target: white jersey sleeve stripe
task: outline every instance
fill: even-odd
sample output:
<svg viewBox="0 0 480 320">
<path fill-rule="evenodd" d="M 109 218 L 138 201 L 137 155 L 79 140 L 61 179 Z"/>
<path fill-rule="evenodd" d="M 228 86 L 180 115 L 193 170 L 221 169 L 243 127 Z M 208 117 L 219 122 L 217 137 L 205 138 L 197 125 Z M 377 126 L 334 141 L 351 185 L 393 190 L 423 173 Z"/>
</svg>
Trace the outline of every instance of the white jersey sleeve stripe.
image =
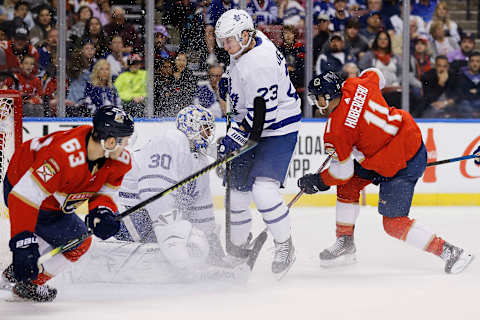
<svg viewBox="0 0 480 320">
<path fill-rule="evenodd" d="M 138 181 L 141 182 L 139 181 L 150 179 L 160 179 L 166 181 L 170 183 L 175 184 L 177 183 L 177 181 L 167 176 L 159 174 L 153 174 L 151 175 L 147 175 L 140 177 Z"/>
</svg>

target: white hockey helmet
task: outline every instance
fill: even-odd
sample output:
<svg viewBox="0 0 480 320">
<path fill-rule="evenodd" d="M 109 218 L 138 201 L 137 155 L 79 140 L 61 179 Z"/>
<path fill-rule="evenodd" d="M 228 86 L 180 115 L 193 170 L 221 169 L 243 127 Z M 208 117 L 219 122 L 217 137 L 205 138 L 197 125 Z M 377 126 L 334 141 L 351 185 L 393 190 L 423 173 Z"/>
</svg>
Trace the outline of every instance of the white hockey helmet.
<svg viewBox="0 0 480 320">
<path fill-rule="evenodd" d="M 255 30 L 252 18 L 250 16 L 245 10 L 235 9 L 230 9 L 222 14 L 218 20 L 215 27 L 215 33 L 217 44 L 220 48 L 223 48 L 223 40 L 230 37 L 234 37 L 236 41 L 240 44 L 241 50 L 237 53 L 231 56 L 235 57 L 242 53 L 245 49 L 245 48 L 249 46 L 251 41 L 251 36 L 246 46 L 242 45 L 242 32 L 245 31 L 253 32 Z"/>
<path fill-rule="evenodd" d="M 211 112 L 207 109 L 198 105 L 190 105 L 184 108 L 177 114 L 176 123 L 177 129 L 184 133 L 192 144 L 195 151 L 206 153 L 207 148 L 213 141 L 215 134 L 215 119 Z"/>
</svg>

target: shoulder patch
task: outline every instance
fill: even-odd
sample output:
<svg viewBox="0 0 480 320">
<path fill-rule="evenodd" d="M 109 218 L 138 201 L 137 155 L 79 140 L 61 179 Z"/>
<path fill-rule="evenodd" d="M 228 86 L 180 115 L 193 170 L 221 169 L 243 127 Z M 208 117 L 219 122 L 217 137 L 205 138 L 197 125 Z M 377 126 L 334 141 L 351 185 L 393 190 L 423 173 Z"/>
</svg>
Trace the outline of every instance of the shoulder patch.
<svg viewBox="0 0 480 320">
<path fill-rule="evenodd" d="M 37 169 L 36 168 L 36 173 L 40 178 L 44 182 L 46 183 L 57 173 L 53 166 L 51 165 L 46 161 L 45 160 L 44 164 Z"/>
</svg>

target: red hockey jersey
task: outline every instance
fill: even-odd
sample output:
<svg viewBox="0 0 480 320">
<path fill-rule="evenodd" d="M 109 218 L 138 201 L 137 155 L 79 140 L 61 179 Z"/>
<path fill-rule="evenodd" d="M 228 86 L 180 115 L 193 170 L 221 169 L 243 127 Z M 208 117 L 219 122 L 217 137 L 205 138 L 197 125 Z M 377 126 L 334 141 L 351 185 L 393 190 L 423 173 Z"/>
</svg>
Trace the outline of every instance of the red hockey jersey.
<svg viewBox="0 0 480 320">
<path fill-rule="evenodd" d="M 87 138 L 92 129 L 92 126 L 85 125 L 66 131 L 55 132 L 46 136 L 29 140 L 16 150 L 8 168 L 7 175 L 10 183 L 14 186 L 8 197 L 8 203 L 11 226 L 11 237 L 25 230 L 34 231 L 39 213 L 39 209 L 49 211 L 61 211 L 65 214 L 72 214 L 78 205 L 84 201 L 100 193 L 108 196 L 102 205 L 110 207 L 113 211 L 118 211 L 112 199 L 116 189 L 120 186 L 124 176 L 131 167 L 131 156 L 126 150 L 115 160 L 108 158 L 99 169 L 97 165 L 90 172 L 87 161 Z"/>
<path fill-rule="evenodd" d="M 347 79 L 342 88 L 342 95 L 340 103 L 329 116 L 325 129 L 324 140 L 327 152 L 335 152 L 339 163 L 346 162 L 355 150 L 355 157 L 364 168 L 375 171 L 383 176 L 392 177 L 400 170 L 406 167 L 406 162 L 414 156 L 419 149 L 422 141 L 421 131 L 411 115 L 405 111 L 388 106 L 382 95 L 379 85 L 380 79 L 378 73 L 372 69 L 365 72 L 359 77 Z M 326 184 L 331 185 L 339 184 L 338 178 L 329 173 L 330 170 L 324 170 L 322 174 L 322 178 Z"/>
<path fill-rule="evenodd" d="M 0 59 L 0 71 L 9 70 L 16 71 L 20 69 L 20 60 L 15 54 L 13 50 L 13 43 L 10 39 L 10 41 L 0 41 L 0 50 L 3 50 L 4 54 L 4 59 Z M 28 47 L 23 54 L 32 56 L 35 58 L 36 64 L 33 71 L 33 74 L 37 74 L 38 70 L 39 54 L 35 47 L 28 43 Z"/>
<path fill-rule="evenodd" d="M 19 86 L 18 90 L 19 90 L 25 103 L 40 104 L 43 102 L 42 95 L 43 97 L 43 91 L 42 84 L 40 78 L 30 75 L 27 76 L 21 73 L 14 73 L 14 77 L 18 80 Z M 5 81 L 5 85 L 10 89 L 15 89 L 14 82 L 12 78 L 7 78 Z"/>
</svg>

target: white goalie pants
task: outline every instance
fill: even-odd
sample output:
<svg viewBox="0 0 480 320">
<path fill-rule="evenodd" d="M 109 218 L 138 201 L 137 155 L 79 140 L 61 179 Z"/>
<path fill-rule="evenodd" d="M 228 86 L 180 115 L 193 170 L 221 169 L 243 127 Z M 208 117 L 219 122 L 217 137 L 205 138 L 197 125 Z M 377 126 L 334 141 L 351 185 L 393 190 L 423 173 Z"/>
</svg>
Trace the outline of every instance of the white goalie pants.
<svg viewBox="0 0 480 320">
<path fill-rule="evenodd" d="M 291 229 L 291 224 L 289 214 L 289 210 L 282 198 L 280 192 L 280 183 L 273 179 L 265 177 L 257 177 L 253 185 L 251 192 L 242 192 L 232 189 L 231 194 L 231 240 L 236 245 L 241 245 L 245 243 L 251 228 L 252 222 L 252 216 L 249 208 L 252 200 L 253 200 L 265 223 L 276 242 L 284 242 L 290 237 Z"/>
</svg>

